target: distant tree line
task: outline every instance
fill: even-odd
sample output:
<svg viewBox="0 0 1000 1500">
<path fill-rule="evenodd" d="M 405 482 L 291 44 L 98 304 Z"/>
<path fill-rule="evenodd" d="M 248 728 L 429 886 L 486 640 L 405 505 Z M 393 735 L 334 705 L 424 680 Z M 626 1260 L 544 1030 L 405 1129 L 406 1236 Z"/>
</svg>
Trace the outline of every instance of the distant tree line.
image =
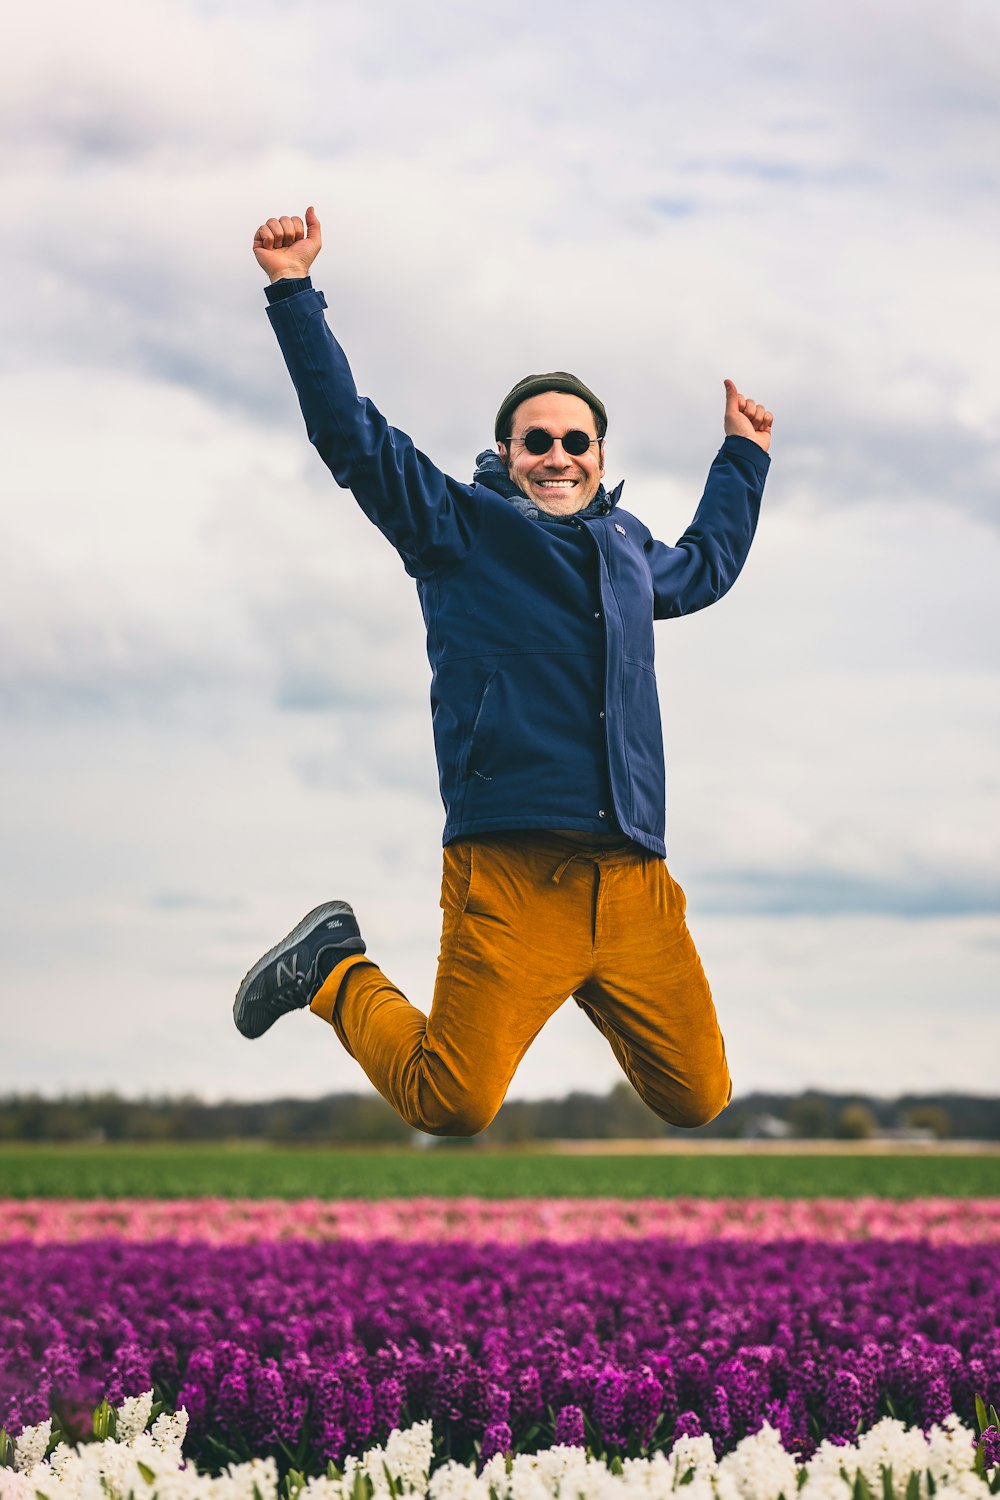
<svg viewBox="0 0 1000 1500">
<path fill-rule="evenodd" d="M 491 1126 L 475 1140 L 484 1144 L 513 1144 L 554 1139 L 656 1139 L 671 1135 L 731 1139 L 785 1136 L 804 1139 L 864 1139 L 903 1131 L 937 1139 L 1000 1140 L 1000 1099 L 956 1094 L 906 1095 L 893 1099 L 812 1090 L 795 1095 L 758 1092 L 739 1097 L 718 1119 L 696 1131 L 673 1130 L 648 1111 L 624 1079 L 604 1095 L 576 1091 L 558 1099 L 507 1101 Z M 0 1141 L 206 1142 L 241 1139 L 287 1144 L 325 1142 L 395 1145 L 411 1143 L 417 1136 L 376 1093 L 336 1093 L 319 1098 L 208 1104 L 194 1097 L 127 1099 L 114 1094 L 72 1095 L 49 1099 L 33 1094 L 0 1096 Z"/>
</svg>

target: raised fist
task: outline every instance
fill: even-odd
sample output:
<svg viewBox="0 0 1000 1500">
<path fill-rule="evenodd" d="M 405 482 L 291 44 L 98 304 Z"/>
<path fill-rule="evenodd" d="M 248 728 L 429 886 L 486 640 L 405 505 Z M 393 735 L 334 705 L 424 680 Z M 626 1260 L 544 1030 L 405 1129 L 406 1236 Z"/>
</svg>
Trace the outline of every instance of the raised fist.
<svg viewBox="0 0 1000 1500">
<path fill-rule="evenodd" d="M 271 217 L 257 229 L 253 243 L 254 254 L 259 264 L 272 282 L 285 277 L 306 277 L 322 245 L 321 226 L 314 209 L 311 205 L 306 211 L 305 222 L 298 216 Z"/>
<path fill-rule="evenodd" d="M 740 435 L 749 438 L 767 451 L 770 445 L 773 414 L 761 404 L 740 393 L 732 381 L 727 378 L 724 382 L 726 393 L 724 429 L 727 435 Z"/>
</svg>

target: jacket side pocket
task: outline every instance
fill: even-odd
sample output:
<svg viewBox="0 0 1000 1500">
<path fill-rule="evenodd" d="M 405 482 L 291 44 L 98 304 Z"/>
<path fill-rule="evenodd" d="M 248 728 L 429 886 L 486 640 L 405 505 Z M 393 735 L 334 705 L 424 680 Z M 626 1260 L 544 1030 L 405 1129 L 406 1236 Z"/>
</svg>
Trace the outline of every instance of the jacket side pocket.
<svg viewBox="0 0 1000 1500">
<path fill-rule="evenodd" d="M 471 732 L 465 758 L 464 775 L 466 780 L 475 775 L 487 780 L 493 779 L 478 769 L 477 762 L 482 762 L 487 726 L 486 714 L 490 696 L 498 675 L 498 669 L 490 673 L 483 688 Z"/>
</svg>

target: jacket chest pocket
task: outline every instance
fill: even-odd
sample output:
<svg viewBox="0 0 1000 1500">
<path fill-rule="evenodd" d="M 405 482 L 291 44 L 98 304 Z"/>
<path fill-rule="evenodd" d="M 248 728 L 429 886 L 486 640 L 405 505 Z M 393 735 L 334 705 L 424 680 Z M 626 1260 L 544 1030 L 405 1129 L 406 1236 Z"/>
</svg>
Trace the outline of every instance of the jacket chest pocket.
<svg viewBox="0 0 1000 1500">
<path fill-rule="evenodd" d="M 615 595 L 621 610 L 624 652 L 645 665 L 652 665 L 654 648 L 653 635 L 654 593 L 652 576 L 644 554 L 638 546 L 617 536 L 611 550 L 609 571 Z"/>
</svg>

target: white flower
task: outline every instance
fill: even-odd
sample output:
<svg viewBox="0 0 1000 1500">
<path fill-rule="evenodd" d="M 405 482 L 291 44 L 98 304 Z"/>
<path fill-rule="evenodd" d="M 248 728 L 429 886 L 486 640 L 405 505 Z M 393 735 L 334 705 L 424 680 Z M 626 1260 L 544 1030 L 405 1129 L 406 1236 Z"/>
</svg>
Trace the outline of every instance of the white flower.
<svg viewBox="0 0 1000 1500">
<path fill-rule="evenodd" d="M 825 1472 L 818 1472 L 814 1475 L 810 1468 L 806 1479 L 798 1495 L 798 1500 L 849 1500 L 853 1493 L 853 1485 L 844 1479 L 839 1473 Z"/>
<path fill-rule="evenodd" d="M 300 1493 L 300 1500 L 343 1500 L 343 1486 L 342 1481 L 324 1476 L 310 1477 Z"/>
<path fill-rule="evenodd" d="M 581 1449 L 561 1445 L 534 1455 L 517 1455 L 513 1457 L 511 1472 L 506 1479 L 506 1494 L 513 1500 L 551 1500 L 559 1495 L 565 1500 L 613 1500 L 620 1495 L 624 1486 L 621 1478 L 611 1474 L 603 1463 L 589 1460 Z M 495 1465 L 504 1461 L 499 1457 L 490 1462 Z M 485 1468 L 483 1478 L 487 1477 Z"/>
<path fill-rule="evenodd" d="M 193 1468 L 189 1467 L 184 1469 L 176 1468 L 165 1473 L 157 1473 L 155 1488 L 156 1500 L 214 1500 L 215 1490 L 215 1481 L 209 1476 L 199 1475 Z"/>
<path fill-rule="evenodd" d="M 881 1487 L 883 1471 L 892 1468 L 894 1487 L 899 1491 L 904 1490 L 911 1474 L 918 1473 L 922 1483 L 922 1492 L 926 1492 L 925 1473 L 928 1462 L 928 1446 L 920 1428 L 908 1428 L 898 1420 L 885 1418 L 859 1437 L 854 1448 L 840 1450 L 841 1454 L 851 1455 L 845 1463 L 852 1479 L 859 1468 L 871 1487 Z"/>
<path fill-rule="evenodd" d="M 517 1455 L 513 1457 L 508 1492 L 512 1500 L 552 1500 L 553 1490 L 545 1482 L 532 1455 Z"/>
<path fill-rule="evenodd" d="M 715 1500 L 714 1480 L 706 1474 L 696 1474 L 682 1492 L 685 1500 Z"/>
<path fill-rule="evenodd" d="M 668 1459 L 673 1466 L 678 1480 L 692 1467 L 699 1473 L 714 1475 L 718 1467 L 711 1438 L 705 1435 L 695 1437 L 683 1435 L 675 1442 Z"/>
<path fill-rule="evenodd" d="M 402 1482 L 405 1488 L 422 1493 L 426 1492 L 428 1476 L 433 1456 L 433 1433 L 431 1421 L 416 1423 L 407 1430 L 394 1430 L 387 1440 L 384 1452 L 384 1461 L 391 1474 Z"/>
<path fill-rule="evenodd" d="M 628 1500 L 644 1497 L 648 1500 L 664 1500 L 674 1492 L 677 1476 L 672 1458 L 659 1451 L 647 1459 L 628 1459 L 624 1460 L 621 1486 Z M 703 1495 L 705 1500 L 712 1500 L 713 1492 L 708 1474 L 696 1475 L 684 1488 L 686 1500 L 689 1495 Z M 691 1464 L 680 1471 L 686 1473 Z"/>
<path fill-rule="evenodd" d="M 0 1500 L 34 1500 L 35 1492 L 31 1482 L 23 1475 L 5 1467 L 0 1467 Z"/>
<path fill-rule="evenodd" d="M 391 1495 L 389 1477 L 386 1472 L 385 1451 L 381 1446 L 375 1446 L 364 1453 L 357 1463 L 357 1469 L 369 1476 L 374 1490 L 373 1500 L 382 1500 Z"/>
<path fill-rule="evenodd" d="M 495 1454 L 484 1466 L 480 1478 L 487 1491 L 492 1490 L 502 1500 L 509 1495 L 509 1485 L 510 1477 L 507 1471 L 506 1460 L 504 1454 Z"/>
<path fill-rule="evenodd" d="M 79 1450 L 60 1442 L 48 1460 L 33 1471 L 31 1477 L 33 1490 L 40 1489 L 52 1500 L 59 1494 L 73 1495 L 79 1487 L 80 1479 L 85 1467 L 85 1463 Z"/>
<path fill-rule="evenodd" d="M 278 1482 L 277 1465 L 272 1457 L 264 1459 L 253 1459 L 244 1463 L 229 1465 L 213 1486 L 214 1500 L 277 1500 Z"/>
<path fill-rule="evenodd" d="M 938 1485 L 950 1483 L 969 1473 L 975 1449 L 972 1432 L 963 1426 L 957 1417 L 953 1414 L 945 1418 L 941 1426 L 933 1425 L 926 1441 L 927 1452 L 926 1465 Z"/>
<path fill-rule="evenodd" d="M 986 1500 L 991 1493 L 988 1483 L 972 1471 L 954 1476 L 948 1483 L 939 1485 L 935 1492 L 935 1500 Z"/>
<path fill-rule="evenodd" d="M 127 1398 L 116 1411 L 117 1425 L 117 1437 L 120 1442 L 130 1442 L 147 1428 L 151 1415 L 153 1402 L 153 1392 L 151 1390 L 137 1397 Z"/>
<path fill-rule="evenodd" d="M 441 1466 L 431 1478 L 426 1491 L 431 1500 L 489 1500 L 489 1487 L 483 1478 L 477 1476 L 473 1468 L 454 1461 L 450 1461 Z"/>
<path fill-rule="evenodd" d="M 189 1418 L 186 1408 L 181 1407 L 174 1414 L 162 1413 L 153 1424 L 150 1435 L 152 1441 L 160 1451 L 169 1456 L 175 1455 L 179 1458 L 182 1445 L 187 1432 Z"/>
<path fill-rule="evenodd" d="M 806 1465 L 807 1481 L 838 1477 L 842 1468 L 850 1471 L 852 1465 L 856 1465 L 857 1459 L 856 1448 L 835 1445 L 823 1439 Z"/>
<path fill-rule="evenodd" d="M 24 1473 L 31 1470 L 43 1460 L 51 1436 L 52 1422 L 48 1420 L 37 1426 L 25 1427 L 15 1440 L 14 1451 L 14 1467 L 19 1472 Z"/>
<path fill-rule="evenodd" d="M 53 1487 L 46 1486 L 44 1492 L 49 1500 L 107 1500 L 107 1493 L 102 1484 L 100 1452 L 86 1453 L 79 1451 L 72 1465 L 67 1465 L 59 1482 Z M 32 1476 L 37 1492 L 39 1488 L 40 1470 L 35 1470 Z"/>
<path fill-rule="evenodd" d="M 759 1431 L 741 1440 L 732 1453 L 725 1455 L 719 1463 L 716 1488 L 721 1500 L 774 1500 L 781 1494 L 788 1500 L 794 1500 L 798 1486 L 798 1466 L 794 1457 L 786 1452 L 777 1431 L 766 1422 Z"/>
<path fill-rule="evenodd" d="M 891 1467 L 895 1493 L 900 1496 L 911 1473 L 920 1475 L 922 1500 L 927 1500 L 927 1470 L 934 1478 L 937 1500 L 989 1500 L 989 1487 L 974 1471 L 972 1433 L 951 1416 L 926 1439 L 920 1431 L 886 1419 L 849 1447 L 823 1443 L 802 1470 L 769 1425 L 744 1440 L 717 1464 L 709 1437 L 679 1439 L 670 1454 L 624 1461 L 619 1475 L 578 1448 L 557 1446 L 533 1455 L 515 1455 L 509 1473 L 504 1455 L 495 1455 L 478 1477 L 473 1466 L 449 1461 L 429 1477 L 434 1439 L 430 1422 L 392 1433 L 385 1444 L 346 1460 L 343 1480 L 316 1477 L 306 1481 L 300 1500 L 350 1500 L 358 1473 L 370 1476 L 377 1500 L 389 1500 L 389 1477 L 416 1500 L 490 1500 L 491 1489 L 497 1500 L 780 1500 L 851 1500 L 856 1474 L 863 1474 L 875 1494 L 881 1493 L 884 1473 Z M 118 1438 L 72 1448 L 61 1442 L 46 1460 L 50 1424 L 24 1430 L 15 1443 L 16 1470 L 0 1469 L 0 1500 L 35 1500 L 39 1492 L 49 1500 L 278 1500 L 277 1467 L 271 1458 L 232 1466 L 218 1478 L 201 1474 L 181 1456 L 188 1415 L 161 1416 L 148 1433 L 149 1394 L 122 1404 Z"/>
<path fill-rule="evenodd" d="M 140 1494 L 149 1489 L 136 1465 L 135 1456 L 130 1444 L 120 1442 L 113 1439 L 106 1439 L 102 1443 L 93 1445 L 91 1451 L 102 1482 L 102 1487 L 112 1495 L 127 1497 L 134 1491 Z"/>
<path fill-rule="evenodd" d="M 63 1442 L 59 1442 L 47 1460 L 47 1464 L 51 1472 L 58 1477 L 69 1463 L 76 1458 L 76 1450 Z"/>
<path fill-rule="evenodd" d="M 350 1496 L 353 1492 L 358 1471 L 362 1469 L 363 1459 L 359 1459 L 353 1455 L 347 1455 L 344 1460 L 343 1466 L 342 1493 L 346 1496 Z"/>
<path fill-rule="evenodd" d="M 591 1482 L 593 1465 L 589 1462 L 583 1449 L 563 1445 L 559 1445 L 534 1455 L 518 1455 L 513 1459 L 512 1494 L 519 1494 L 518 1485 L 530 1482 L 525 1477 L 531 1472 L 536 1483 L 541 1483 L 548 1496 L 563 1493 L 574 1495 Z M 600 1464 L 601 1473 L 606 1474 L 607 1470 Z"/>
</svg>

